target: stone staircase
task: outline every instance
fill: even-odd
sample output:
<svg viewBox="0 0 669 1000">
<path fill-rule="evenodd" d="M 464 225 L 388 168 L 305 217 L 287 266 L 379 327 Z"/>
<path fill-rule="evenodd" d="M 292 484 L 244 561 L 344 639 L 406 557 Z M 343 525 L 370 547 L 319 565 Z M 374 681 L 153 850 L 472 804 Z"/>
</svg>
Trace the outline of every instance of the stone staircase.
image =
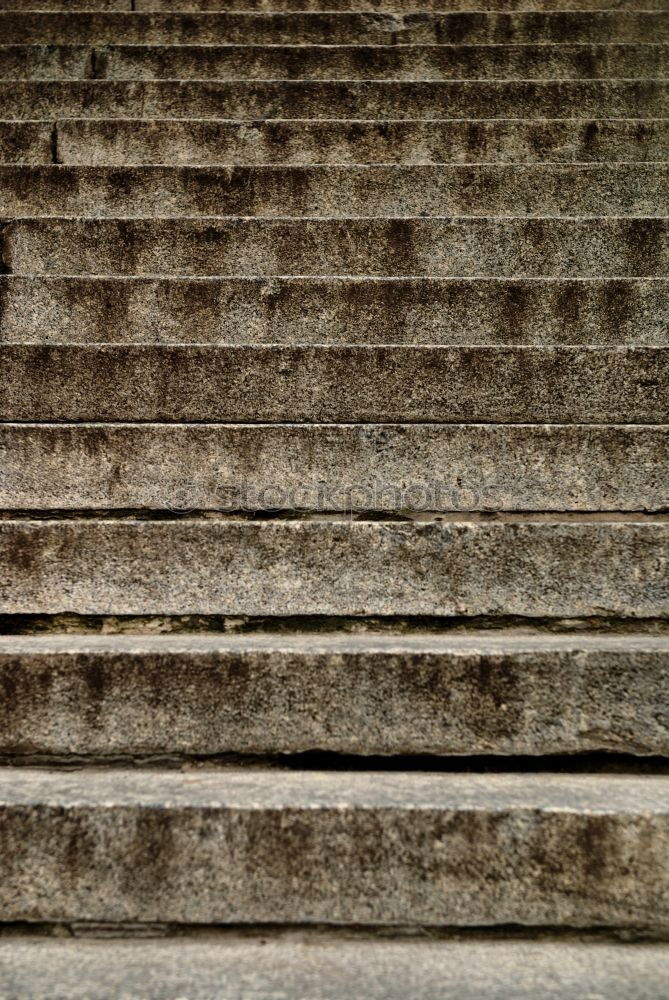
<svg viewBox="0 0 669 1000">
<path fill-rule="evenodd" d="M 669 8 L 665 0 L 480 0 L 379 0 L 0 0 L 0 695 L 0 998 L 479 1000 L 666 997 L 669 983 L 669 349 Z"/>
</svg>

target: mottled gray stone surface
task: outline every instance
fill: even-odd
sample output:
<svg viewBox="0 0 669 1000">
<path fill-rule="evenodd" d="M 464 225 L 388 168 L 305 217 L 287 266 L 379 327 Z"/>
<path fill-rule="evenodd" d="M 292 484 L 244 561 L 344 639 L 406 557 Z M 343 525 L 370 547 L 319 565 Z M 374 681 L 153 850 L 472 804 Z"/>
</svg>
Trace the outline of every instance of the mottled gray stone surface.
<svg viewBox="0 0 669 1000">
<path fill-rule="evenodd" d="M 669 40 L 669 23 L 662 12 L 608 11 L 584 12 L 580 11 L 491 13 L 471 10 L 451 12 L 420 12 L 403 14 L 331 12 L 226 12 L 224 17 L 219 14 L 119 13 L 0 13 L 0 34 L 6 43 L 155 43 L 170 44 L 221 43 L 358 43 L 377 44 L 418 43 L 603 42 L 655 42 Z"/>
<path fill-rule="evenodd" d="M 26 122 L 0 121 L 0 164 L 15 163 L 47 164 L 52 162 L 51 145 L 52 122 Z"/>
<path fill-rule="evenodd" d="M 117 217 L 305 216 L 316 217 L 493 216 L 656 215 L 669 199 L 669 165 L 660 163 L 612 164 L 426 165 L 345 165 L 192 167 L 153 166 L 113 167 L 0 165 L 0 213 L 6 216 L 72 216 Z"/>
<path fill-rule="evenodd" d="M 649 77 L 660 79 L 669 76 L 669 48 L 662 44 L 587 44 L 568 45 L 361 45 L 205 45 L 113 45 L 96 47 L 95 79 L 171 79 L 354 79 L 437 80 L 446 79 L 591 79 Z M 0 74 L 6 78 L 31 79 L 93 79 L 90 47 L 48 46 L 9 46 L 0 51 Z"/>
<path fill-rule="evenodd" d="M 91 61 L 92 49 L 87 46 L 30 45 L 2 45 L 0 47 L 0 79 L 11 80 L 87 79 L 91 77 Z"/>
<path fill-rule="evenodd" d="M 492 522 L 463 519 L 438 523 L 357 522 L 341 521 L 207 519 L 146 521 L 91 519 L 57 521 L 1 520 L 0 551 L 6 572 L 0 583 L 1 613 L 162 614 L 299 615 L 481 615 L 661 617 L 669 616 L 669 524 L 665 521 L 561 521 L 554 515 L 529 523 L 520 519 Z"/>
<path fill-rule="evenodd" d="M 244 509 L 418 511 L 488 510 L 661 511 L 669 508 L 669 482 L 658 472 L 669 467 L 669 426 L 463 425 L 326 425 L 4 424 L 0 426 L 0 508 L 7 510 L 146 508 L 156 510 L 205 509 L 234 511 Z"/>
<path fill-rule="evenodd" d="M 0 637 L 0 753 L 8 755 L 92 756 L 158 754 L 292 753 L 317 749 L 354 754 L 538 754 L 611 750 L 641 754 L 669 753 L 669 638 L 644 635 L 539 635 L 494 631 L 465 634 L 381 635 L 293 634 L 213 635 Z"/>
<path fill-rule="evenodd" d="M 87 343 L 102 336 L 107 343 L 240 344 L 477 344 L 634 345 L 661 346 L 669 344 L 669 280 L 660 278 L 568 279 L 293 277 L 156 278 L 123 276 L 32 276 L 0 275 L 0 343 Z"/>
<path fill-rule="evenodd" d="M 444 117 L 444 108 L 451 119 L 609 117 L 663 118 L 669 116 L 669 82 L 645 79 L 637 80 L 522 81 L 428 81 L 424 82 L 362 81 L 154 81 L 65 81 L 0 82 L 0 117 L 6 119 L 75 117 L 96 118 L 236 118 L 241 119 L 290 118 L 297 113 L 303 118 L 407 119 Z"/>
<path fill-rule="evenodd" d="M 0 903 L 5 920 L 155 921 L 201 923 L 313 923 L 477 925 L 662 926 L 669 924 L 669 778 L 662 776 L 294 772 L 278 770 L 102 771 L 63 772 L 11 767 L 0 772 L 0 811 L 4 847 L 0 859 Z"/>
<path fill-rule="evenodd" d="M 661 944 L 584 943 L 570 940 L 514 941 L 459 941 L 399 938 L 387 940 L 352 936 L 335 932 L 316 934 L 294 933 L 286 935 L 241 936 L 223 933 L 195 939 L 78 941 L 20 938 L 0 941 L 0 990 L 5 1000 L 55 1000 L 66 996 L 70 1000 L 170 1000 L 250 1000 L 293 1000 L 308 997 L 312 1000 L 346 1000 L 355 995 L 370 1000 L 510 1000 L 572 1000 L 576 997 L 614 997 L 618 1000 L 663 1000 L 669 975 L 669 948 Z"/>
<path fill-rule="evenodd" d="M 193 10 L 212 11 L 235 10 L 297 11 L 304 10 L 324 10 L 324 0 L 135 0 L 136 10 L 141 11 L 160 11 Z M 666 10 L 666 0 L 480 0 L 480 9 L 490 11 L 612 10 Z M 334 11 L 371 11 L 398 12 L 472 10 L 472 0 L 327 0 L 327 9 Z M 127 0 L 63 0 L 40 0 L 40 9 L 76 9 L 78 4 L 93 9 L 114 4 L 120 8 L 122 3 L 127 5 Z M 2 9 L 34 9 L 35 0 L 3 0 Z"/>
<path fill-rule="evenodd" d="M 64 119 L 57 122 L 58 159 L 62 164 L 111 165 L 154 163 L 188 164 L 257 163 L 433 163 L 577 161 L 582 162 L 669 160 L 669 120 L 577 119 L 546 120 L 410 121 L 322 121 L 305 119 L 284 121 L 176 120 Z M 0 139 L 3 159 L 8 163 L 25 132 L 39 128 L 40 124 L 0 122 Z M 46 148 L 52 123 L 41 123 L 47 134 Z"/>
<path fill-rule="evenodd" d="M 304 346 L 244 345 L 56 345 L 6 344 L 0 346 L 3 382 L 0 398 L 0 419 L 11 421 L 75 421 L 352 422 L 436 422 L 669 423 L 669 347 L 481 347 L 308 345 Z"/>
<path fill-rule="evenodd" d="M 12 273 L 22 274 L 221 275 L 269 276 L 274 275 L 398 275 L 535 277 L 540 276 L 594 277 L 669 277 L 669 220 L 663 218 L 547 219 L 426 219 L 143 219 L 133 220 L 39 219 L 8 222 L 0 231 L 4 243 L 3 260 Z"/>
</svg>

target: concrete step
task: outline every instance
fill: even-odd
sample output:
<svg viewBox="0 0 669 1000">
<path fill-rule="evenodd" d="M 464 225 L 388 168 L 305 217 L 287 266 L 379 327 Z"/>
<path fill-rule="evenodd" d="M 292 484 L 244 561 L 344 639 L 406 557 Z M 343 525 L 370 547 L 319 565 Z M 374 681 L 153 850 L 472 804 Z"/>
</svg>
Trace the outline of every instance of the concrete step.
<svg viewBox="0 0 669 1000">
<path fill-rule="evenodd" d="M 0 166 L 0 216 L 25 216 L 162 217 L 252 216 L 281 217 L 467 216 L 600 215 L 643 216 L 662 215 L 669 200 L 669 163 L 615 164 L 351 165 L 200 167 L 145 166 L 133 167 L 30 166 Z"/>
<path fill-rule="evenodd" d="M 11 768 L 0 770 L 0 808 L 5 846 L 0 859 L 0 905 L 9 921 L 151 921 L 201 923 L 282 923 L 471 925 L 666 926 L 669 922 L 667 860 L 669 825 L 669 780 L 666 776 L 603 775 L 284 772 L 276 769 L 171 771 L 114 769 L 75 772 Z"/>
<path fill-rule="evenodd" d="M 133 0 L 137 11 L 232 11 L 236 10 L 283 11 L 373 11 L 407 13 L 422 11 L 470 11 L 476 9 L 484 11 L 541 11 L 652 10 L 667 11 L 667 0 Z M 125 3 L 127 9 L 128 0 L 58 0 L 1 0 L 0 9 L 34 9 L 55 10 L 74 9 L 85 4 L 87 10 Z"/>
<path fill-rule="evenodd" d="M 109 45 L 94 49 L 85 45 L 0 45 L 0 79 L 107 79 L 132 80 L 189 79 L 281 79 L 348 80 L 393 79 L 397 80 L 572 79 L 630 77 L 668 78 L 669 74 L 669 45 L 660 44 L 594 44 L 557 45 L 408 45 L 386 46 L 346 45 L 177 45 Z"/>
<path fill-rule="evenodd" d="M 668 426 L 383 424 L 373 425 L 55 424 L 0 424 L 0 451 L 3 460 L 0 481 L 0 510 L 206 510 L 258 512 L 268 510 L 411 512 L 472 510 L 511 511 L 662 511 L 669 508 L 669 488 L 657 470 L 669 467 L 669 430 Z"/>
<path fill-rule="evenodd" d="M 545 217 L 530 219 L 481 218 L 333 219 L 167 219 L 109 220 L 45 218 L 8 221 L 1 227 L 3 271 L 21 275 L 43 274 L 192 275 L 344 275 L 377 276 L 402 275 L 524 277 L 669 277 L 669 220 L 665 218 L 612 218 L 578 219 Z M 281 286 L 271 284 L 269 294 Z"/>
<path fill-rule="evenodd" d="M 70 117 L 79 118 L 234 118 L 248 120 L 292 118 L 297 112 L 302 118 L 331 119 L 485 119 L 604 118 L 669 118 L 669 81 L 639 79 L 635 80 L 516 81 L 243 81 L 0 81 L 0 118 L 11 120 Z"/>
<path fill-rule="evenodd" d="M 129 11 L 134 0 L 0 0 L 0 11 L 6 11 Z M 185 10 L 196 9 L 204 0 L 185 0 L 185 4 L 179 0 L 168 0 L 172 7 Z M 231 3 L 239 2 L 252 7 L 258 0 L 230 0 Z M 290 8 L 295 1 L 298 5 L 305 0 L 285 0 Z M 347 0 L 327 0 L 328 5 L 331 3 L 338 4 Z M 506 2 L 506 0 L 488 0 L 492 3 L 499 2 Z M 429 0 L 416 0 L 417 3 L 431 2 Z M 570 2 L 575 3 L 579 0 L 565 0 L 565 3 Z M 660 0 L 649 0 L 649 3 L 655 2 L 659 4 Z M 548 2 L 560 2 L 561 6 L 561 0 L 548 0 Z M 444 0 L 448 4 L 455 0 Z M 654 9 L 651 5 L 643 9 Z M 389 0 L 389 2 L 398 2 L 398 0 Z M 601 0 L 602 4 L 610 0 Z M 627 2 L 636 2 L 636 0 L 627 0 Z M 226 0 L 222 0 L 223 4 L 227 5 Z M 440 0 L 433 0 L 438 4 Z M 513 4 L 514 0 L 507 0 Z M 593 4 L 599 0 L 592 0 Z M 583 0 L 584 3 L 591 0 Z M 539 5 L 536 9 L 542 9 Z"/>
<path fill-rule="evenodd" d="M 669 635 L 556 635 L 498 630 L 490 632 L 416 634 L 258 633 L 246 635 L 53 635 L 0 637 L 0 683 L 6 693 L 0 705 L 0 754 L 18 762 L 40 755 L 61 759 L 159 755 L 275 754 L 319 750 L 352 754 L 541 754 L 610 750 L 641 754 L 666 754 L 669 749 L 669 718 L 662 715 L 669 662 Z"/>
<path fill-rule="evenodd" d="M 438 163 L 632 162 L 669 160 L 669 120 L 590 119 L 527 121 L 391 121 L 387 122 L 294 120 L 247 123 L 227 120 L 63 120 L 52 122 L 0 122 L 0 162 L 51 163 L 55 156 L 59 163 L 77 165 L 189 164 Z"/>
<path fill-rule="evenodd" d="M 497 519 L 461 514 L 425 520 L 353 520 L 345 515 L 255 520 L 222 514 L 206 517 L 145 519 L 88 517 L 35 520 L 4 518 L 0 520 L 0 551 L 6 570 L 0 582 L 0 614 L 163 615 L 301 616 L 306 615 L 373 616 L 482 616 L 658 618 L 669 617 L 669 517 L 665 515 L 498 515 Z"/>
<path fill-rule="evenodd" d="M 55 995 L 75 1000 L 101 1000 L 140 996 L 148 1000 L 174 1000 L 187 996 L 193 1000 L 210 1000 L 225 982 L 225 1000 L 253 1000 L 275 1000 L 279 997 L 308 997 L 312 1000 L 338 1000 L 358 994 L 370 1000 L 434 1000 L 503 1000 L 511 995 L 518 1000 L 572 1000 L 576 996 L 616 997 L 620 1000 L 656 1000 L 662 996 L 669 970 L 669 950 L 662 944 L 585 943 L 577 940 L 452 940 L 436 938 L 367 938 L 332 932 L 317 935 L 293 932 L 285 937 L 263 931 L 262 935 L 224 933 L 204 939 L 175 938 L 147 940 L 60 940 L 52 938 L 13 937 L 0 942 L 0 980 L 6 1000 L 44 1000 Z"/>
<path fill-rule="evenodd" d="M 449 12 L 421 12 L 401 14 L 341 12 L 262 12 L 186 13 L 58 12 L 0 12 L 0 36 L 5 44 L 59 43 L 214 44 L 372 44 L 493 43 L 498 44 L 532 42 L 669 42 L 669 17 L 665 11 L 567 11 L 493 12 L 468 10 Z"/>
<path fill-rule="evenodd" d="M 669 347 L 493 347 L 386 345 L 108 345 L 8 344 L 0 346 L 4 388 L 0 404 L 0 419 L 11 421 L 107 421 L 318 422 L 669 423 Z"/>
<path fill-rule="evenodd" d="M 586 345 L 627 345 L 666 346 L 669 317 L 669 282 L 664 278 L 606 279 L 390 278 L 227 278 L 71 277 L 0 275 L 0 295 L 4 304 L 0 318 L 0 343 L 86 343 L 102 335 L 107 343 L 242 344 L 339 344 Z"/>
<path fill-rule="evenodd" d="M 0 121 L 0 163 L 17 163 L 46 164 L 53 162 L 52 139 L 54 123 L 43 121 Z"/>
</svg>

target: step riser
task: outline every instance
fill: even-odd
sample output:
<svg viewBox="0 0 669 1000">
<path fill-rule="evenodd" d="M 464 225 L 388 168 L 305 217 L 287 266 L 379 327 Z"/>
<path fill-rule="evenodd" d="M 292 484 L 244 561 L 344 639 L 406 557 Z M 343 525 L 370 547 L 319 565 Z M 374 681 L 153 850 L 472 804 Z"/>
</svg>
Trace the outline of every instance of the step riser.
<svg viewBox="0 0 669 1000">
<path fill-rule="evenodd" d="M 666 863 L 669 822 L 668 809 L 652 797 L 662 792 L 659 780 L 611 778 L 577 780 L 552 806 L 548 792 L 561 778 L 542 775 L 521 784 L 502 775 L 346 775 L 346 792 L 339 775 L 236 772 L 151 774 L 149 797 L 132 791 L 150 783 L 141 773 L 97 773 L 94 788 L 77 773 L 55 777 L 22 769 L 6 776 L 1 815 L 5 846 L 0 861 L 0 905 L 8 921 L 152 921 L 206 923 L 279 923 L 476 925 L 663 926 L 669 923 Z M 599 782 L 603 792 L 594 806 L 588 789 Z"/>
<path fill-rule="evenodd" d="M 326 6 L 329 11 L 389 12 L 412 13 L 423 11 L 469 11 L 476 9 L 487 11 L 584 11 L 611 10 L 613 1 L 615 10 L 666 11 L 666 0 L 474 0 L 389 0 L 134 0 L 137 12 L 214 11 L 323 11 Z M 104 9 L 105 5 L 115 9 L 127 9 L 129 0 L 39 0 L 39 9 L 77 9 L 78 5 L 86 9 Z M 38 0 L 3 0 L 1 9 L 34 9 Z"/>
<path fill-rule="evenodd" d="M 669 160 L 669 121 L 590 120 L 535 122 L 313 122 L 305 121 L 242 123 L 225 121 L 147 122 L 112 120 L 100 122 L 60 120 L 54 129 L 53 122 L 33 123 L 0 122 L 0 162 L 52 163 L 52 137 L 57 144 L 55 155 L 59 163 L 78 165 L 206 164 L 413 163 L 473 163 L 600 162 Z"/>
<path fill-rule="evenodd" d="M 0 551 L 7 571 L 0 585 L 0 614 L 35 614 L 166 615 L 197 614 L 276 616 L 295 615 L 476 615 L 669 617 L 669 576 L 666 569 L 669 546 L 669 523 L 432 523 L 210 520 L 133 522 L 96 519 L 64 521 L 0 521 Z"/>
<path fill-rule="evenodd" d="M 7 510 L 120 509 L 255 511 L 270 508 L 329 511 L 340 510 L 522 510 L 649 511 L 669 509 L 669 491 L 656 470 L 669 467 L 669 427 L 471 426 L 407 425 L 351 426 L 143 426 L 97 426 L 0 425 L 0 452 L 3 456 L 0 508 Z"/>
<path fill-rule="evenodd" d="M 238 344 L 363 344 L 618 345 L 666 346 L 669 317 L 669 282 L 663 279 L 609 280 L 521 280 L 479 279 L 224 278 L 194 279 L 9 277 L 0 275 L 0 343 L 86 343 L 103 336 L 107 343 Z"/>
<path fill-rule="evenodd" d="M 519 277 L 563 276 L 582 277 L 669 276 L 669 222 L 665 219 L 606 219 L 580 220 L 544 218 L 530 219 L 258 220 L 140 220 L 114 221 L 43 219 L 8 222 L 2 229 L 4 266 L 14 274 L 221 275 L 255 276 L 284 275 L 403 275 Z"/>
<path fill-rule="evenodd" d="M 234 118 L 248 120 L 301 117 L 320 119 L 510 119 L 525 119 L 603 117 L 652 119 L 669 117 L 669 82 L 648 80 L 531 82 L 533 81 L 359 82 L 232 81 L 228 82 L 73 81 L 0 82 L 0 115 L 3 119 L 76 118 Z"/>
<path fill-rule="evenodd" d="M 0 401 L 0 420 L 67 421 L 362 422 L 637 423 L 669 423 L 669 348 L 495 348 L 384 346 L 221 346 L 215 347 L 160 345 L 13 345 L 0 346 L 5 391 Z"/>
<path fill-rule="evenodd" d="M 315 43 L 344 44 L 476 44 L 608 42 L 669 42 L 669 19 L 664 12 L 599 11 L 491 13 L 476 11 L 441 13 L 408 13 L 404 16 L 372 13 L 229 13 L 222 14 L 108 13 L 0 13 L 0 34 L 5 44 L 73 44 L 110 42 L 132 44 L 311 44 Z"/>
<path fill-rule="evenodd" d="M 131 217 L 284 216 L 450 216 L 605 215 L 609 214 L 647 216 L 669 201 L 669 166 L 663 164 L 541 165 L 422 166 L 388 167 L 379 166 L 235 167 L 0 167 L 0 215 L 59 216 Z"/>
<path fill-rule="evenodd" d="M 657 45 L 585 45 L 457 46 L 349 47 L 215 46 L 115 46 L 96 48 L 93 61 L 93 49 L 86 46 L 0 46 L 0 79 L 44 80 L 61 79 L 159 80 L 164 79 L 317 79 L 473 80 L 496 79 L 593 79 L 647 77 L 666 79 L 669 75 L 669 46 Z"/>
<path fill-rule="evenodd" d="M 492 633 L 470 640 L 429 639 L 376 644 L 314 634 L 292 643 L 277 637 L 264 645 L 256 640 L 106 638 L 0 639 L 0 684 L 7 694 L 0 705 L 0 754 L 100 757 L 155 754 L 294 753 L 316 749 L 353 754 L 542 754 L 610 750 L 642 754 L 666 754 L 669 749 L 669 728 L 661 723 L 656 707 L 664 701 L 669 653 L 669 641 L 636 639 L 591 640 L 543 640 L 543 648 L 518 640 L 501 644 Z"/>
</svg>

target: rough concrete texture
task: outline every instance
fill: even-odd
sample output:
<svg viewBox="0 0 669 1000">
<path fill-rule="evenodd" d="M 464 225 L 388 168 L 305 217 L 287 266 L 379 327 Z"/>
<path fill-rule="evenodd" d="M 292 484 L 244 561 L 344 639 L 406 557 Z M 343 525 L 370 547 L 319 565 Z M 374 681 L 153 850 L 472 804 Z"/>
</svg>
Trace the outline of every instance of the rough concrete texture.
<svg viewBox="0 0 669 1000">
<path fill-rule="evenodd" d="M 12 421 L 87 421 L 337 422 L 650 423 L 669 423 L 669 347 L 484 347 L 304 345 L 112 345 L 0 344 L 3 384 L 0 396 L 0 419 Z"/>
<path fill-rule="evenodd" d="M 517 635 L 494 631 L 489 633 L 395 636 L 317 634 L 226 636 L 0 636 L 0 686 L 6 693 L 0 705 L 0 754 L 9 755 L 95 756 L 157 754 L 292 753 L 317 749 L 354 754 L 541 754 L 611 750 L 643 754 L 666 754 L 669 750 L 669 638 L 640 635 Z"/>
<path fill-rule="evenodd" d="M 280 11 L 323 10 L 325 0 L 134 0 L 137 11 L 213 11 L 246 10 Z M 479 0 L 479 9 L 490 11 L 559 11 L 578 10 L 585 11 L 608 10 L 666 10 L 666 0 Z M 333 11 L 375 11 L 409 13 L 420 11 L 472 10 L 472 0 L 327 0 L 327 9 Z M 128 0 L 39 0 L 40 9 L 76 9 L 78 5 L 87 5 L 87 9 L 102 8 L 106 5 L 127 5 Z M 1 0 L 0 9 L 34 9 L 35 0 Z"/>
<path fill-rule="evenodd" d="M 669 165 L 661 163 L 609 164 L 541 164 L 513 165 L 345 165 L 197 167 L 147 166 L 124 167 L 38 166 L 0 165 L 0 215 L 15 216 L 171 217 L 250 216 L 370 217 L 407 216 L 568 216 L 580 215 L 659 216 L 659 207 L 669 201 Z"/>
<path fill-rule="evenodd" d="M 585 43 L 573 45 L 406 45 L 390 46 L 342 45 L 200 45 L 113 45 L 96 47 L 94 58 L 91 46 L 44 45 L 0 46 L 0 78 L 11 79 L 254 79 L 381 79 L 412 80 L 473 79 L 570 79 L 620 77 L 668 77 L 669 50 L 665 44 Z"/>
<path fill-rule="evenodd" d="M 435 511 L 473 510 L 540 511 L 661 511 L 669 508 L 669 482 L 657 472 L 669 467 L 669 426 L 462 425 L 324 425 L 2 424 L 0 428 L 0 509 L 11 510 L 252 510 L 277 507 L 290 510 Z"/>
<path fill-rule="evenodd" d="M 52 138 L 52 122 L 23 122 L 1 121 L 0 126 L 0 164 L 15 163 L 47 164 L 52 162 L 51 142 Z"/>
<path fill-rule="evenodd" d="M 669 42 L 669 22 L 662 11 L 620 11 L 492 12 L 471 10 L 450 12 L 419 12 L 402 14 L 342 12 L 271 12 L 180 13 L 52 12 L 0 13 L 0 35 L 6 44 L 58 43 L 217 44 L 347 44 L 365 43 L 381 45 L 403 43 L 449 44 L 547 42 Z"/>
<path fill-rule="evenodd" d="M 523 277 L 669 277 L 669 220 L 665 218 L 612 218 L 574 219 L 547 217 L 532 219 L 449 218 L 367 219 L 165 219 L 113 220 L 41 218 L 10 221 L 0 228 L 3 243 L 2 258 L 5 270 L 17 274 L 222 276 L 327 275 L 372 276 L 402 275 Z M 272 283 L 267 290 L 270 300 L 281 285 Z M 511 310 L 513 328 L 518 324 L 517 310 Z"/>
<path fill-rule="evenodd" d="M 297 996 L 318 1000 L 341 1000 L 362 995 L 368 1000 L 505 1000 L 512 996 L 517 1000 L 571 1000 L 577 997 L 615 997 L 619 1000 L 662 1000 L 669 975 L 669 951 L 664 944 L 624 945 L 573 941 L 464 941 L 397 938 L 389 941 L 333 932 L 315 935 L 295 932 L 285 936 L 213 935 L 202 939 L 111 941 L 16 938 L 0 942 L 0 989 L 5 1000 L 52 1000 L 65 996 L 70 1000 L 117 1000 L 121 996 L 130 1000 L 206 1000 L 223 995 L 230 1000 L 294 1000 Z"/>
<path fill-rule="evenodd" d="M 528 520 L 521 515 L 491 522 L 460 514 L 454 519 L 426 523 L 337 519 L 253 520 L 228 517 L 148 520 L 89 519 L 43 520 L 0 520 L 0 552 L 6 571 L 0 583 L 0 612 L 6 614 L 45 614 L 160 615 L 203 614 L 266 616 L 317 615 L 522 615 L 532 617 L 665 617 L 669 615 L 669 525 L 666 516 L 649 522 L 634 514 L 627 520 L 581 515 L 571 519 L 552 514 Z"/>
<path fill-rule="evenodd" d="M 600 162 L 669 160 L 669 120 L 580 119 L 568 120 L 518 121 L 318 121 L 304 120 L 243 122 L 224 120 L 63 120 L 57 122 L 57 162 L 76 165 L 197 164 L 421 163 L 529 162 Z M 0 156 L 4 162 L 50 162 L 49 141 L 52 123 L 0 122 Z M 41 145 L 35 149 L 34 159 L 28 159 L 27 144 L 37 134 L 45 137 L 46 157 Z"/>
<path fill-rule="evenodd" d="M 178 278 L 0 275 L 0 343 L 86 343 L 103 336 L 107 343 L 280 344 L 479 344 L 632 345 L 663 346 L 668 343 L 669 283 L 666 279 L 571 279 L 403 278 Z"/>
<path fill-rule="evenodd" d="M 292 118 L 296 113 L 302 118 L 327 119 L 392 119 L 443 118 L 445 108 L 449 119 L 525 119 L 603 117 L 652 119 L 669 117 L 669 81 L 643 79 L 639 80 L 517 81 L 436 81 L 410 82 L 380 81 L 50 81 L 0 81 L 0 118 L 11 120 L 70 117 L 84 118 L 234 118 L 247 120 Z"/>
<path fill-rule="evenodd" d="M 291 772 L 274 770 L 123 771 L 63 772 L 10 768 L 0 771 L 0 810 L 5 848 L 0 856 L 0 902 L 5 919 L 21 921 L 169 921 L 196 923 L 316 923 L 466 925 L 665 926 L 669 924 L 669 778 L 662 776 Z"/>
<path fill-rule="evenodd" d="M 0 49 L 0 79 L 8 80 L 73 79 L 84 79 L 92 77 L 91 66 L 91 47 L 77 46 L 36 45 L 31 46 L 11 45 L 1 44 Z"/>
</svg>

